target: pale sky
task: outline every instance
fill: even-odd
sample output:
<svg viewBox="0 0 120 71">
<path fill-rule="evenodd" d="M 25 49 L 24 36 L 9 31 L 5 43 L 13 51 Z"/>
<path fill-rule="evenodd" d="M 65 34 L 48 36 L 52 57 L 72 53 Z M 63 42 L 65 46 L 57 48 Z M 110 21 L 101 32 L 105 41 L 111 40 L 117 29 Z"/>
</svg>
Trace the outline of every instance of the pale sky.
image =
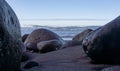
<svg viewBox="0 0 120 71">
<path fill-rule="evenodd" d="M 120 15 L 120 0 L 6 0 L 10 5 L 13 9 L 17 15 L 21 24 L 21 26 L 34 25 L 51 26 L 94 26 L 92 25 L 96 26 L 103 25 L 107 23 L 113 19 Z"/>
</svg>

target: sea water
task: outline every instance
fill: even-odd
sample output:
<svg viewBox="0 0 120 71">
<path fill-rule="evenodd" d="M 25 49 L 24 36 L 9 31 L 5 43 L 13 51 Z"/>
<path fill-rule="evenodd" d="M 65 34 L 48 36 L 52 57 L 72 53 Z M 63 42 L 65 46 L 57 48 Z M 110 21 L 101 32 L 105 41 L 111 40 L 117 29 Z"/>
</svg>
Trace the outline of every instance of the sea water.
<svg viewBox="0 0 120 71">
<path fill-rule="evenodd" d="M 76 35 L 80 33 L 86 29 L 93 29 L 94 30 L 100 26 L 93 26 L 79 27 L 55 27 L 41 26 L 30 26 L 28 27 L 21 27 L 21 29 L 22 35 L 26 34 L 30 34 L 33 30 L 43 28 L 50 30 L 54 32 L 64 39 L 65 40 L 72 40 L 72 38 Z"/>
</svg>

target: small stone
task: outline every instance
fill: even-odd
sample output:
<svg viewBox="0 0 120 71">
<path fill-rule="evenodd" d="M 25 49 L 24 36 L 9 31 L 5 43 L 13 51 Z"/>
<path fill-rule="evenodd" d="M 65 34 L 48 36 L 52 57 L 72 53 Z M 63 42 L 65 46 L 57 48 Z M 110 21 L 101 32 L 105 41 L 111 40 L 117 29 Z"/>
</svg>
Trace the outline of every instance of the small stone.
<svg viewBox="0 0 120 71">
<path fill-rule="evenodd" d="M 24 67 L 25 69 L 29 69 L 33 67 L 39 66 L 39 64 L 35 62 L 31 61 L 32 62 L 28 62 Z"/>
</svg>

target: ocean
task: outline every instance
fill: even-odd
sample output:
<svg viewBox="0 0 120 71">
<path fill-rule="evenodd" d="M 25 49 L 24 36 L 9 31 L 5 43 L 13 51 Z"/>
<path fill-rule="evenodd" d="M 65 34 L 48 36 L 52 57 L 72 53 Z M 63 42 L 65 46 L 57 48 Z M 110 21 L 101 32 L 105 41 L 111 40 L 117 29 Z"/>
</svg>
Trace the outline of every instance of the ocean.
<svg viewBox="0 0 120 71">
<path fill-rule="evenodd" d="M 93 26 L 79 27 L 72 27 L 74 26 L 68 27 L 56 27 L 42 26 L 35 25 L 33 26 L 25 27 L 21 27 L 22 36 L 25 34 L 30 34 L 33 30 L 41 28 L 44 28 L 50 30 L 54 32 L 64 39 L 65 40 L 70 40 L 76 35 L 80 33 L 86 29 L 90 29 L 89 28 L 94 30 L 98 28 L 99 27 L 101 26 Z"/>
</svg>

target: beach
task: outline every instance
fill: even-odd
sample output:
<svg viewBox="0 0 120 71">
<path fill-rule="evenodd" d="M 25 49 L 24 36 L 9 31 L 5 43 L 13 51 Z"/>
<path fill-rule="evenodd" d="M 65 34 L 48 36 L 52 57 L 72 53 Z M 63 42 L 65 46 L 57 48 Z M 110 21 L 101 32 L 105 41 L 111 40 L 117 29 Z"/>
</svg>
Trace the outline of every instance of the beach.
<svg viewBox="0 0 120 71">
<path fill-rule="evenodd" d="M 110 67 L 113 65 L 97 64 L 92 64 L 90 58 L 88 57 L 87 56 L 84 51 L 82 47 L 83 46 L 71 46 L 73 47 L 68 47 L 64 49 L 59 50 L 50 52 L 43 54 L 36 53 L 34 54 L 38 56 L 39 57 L 35 57 L 35 59 L 30 59 L 28 62 L 31 60 L 34 61 L 38 61 L 39 64 L 40 65 L 29 69 L 23 69 L 23 68 L 26 63 L 27 62 L 23 62 L 21 65 L 22 71 L 100 71 L 105 68 Z M 94 29 L 99 28 L 94 26 L 86 27 L 47 27 L 43 26 L 45 27 L 22 27 L 22 35 L 24 34 L 28 34 L 32 32 L 34 30 L 40 28 L 45 28 L 50 30 L 56 33 L 61 37 L 64 39 L 62 40 L 68 41 L 72 40 L 73 37 L 79 33 L 80 33 L 84 30 L 90 28 L 96 30 Z M 34 56 L 32 57 L 34 58 Z"/>
<path fill-rule="evenodd" d="M 23 71 L 102 71 L 102 69 L 113 66 L 113 65 L 98 64 L 94 64 L 90 63 L 90 58 L 87 57 L 83 50 L 81 46 L 76 46 L 72 47 L 69 47 L 61 50 L 50 52 L 43 54 L 39 54 L 38 60 L 39 59 L 38 61 L 37 58 L 32 61 L 36 61 L 37 60 L 40 64 L 39 66 L 31 68 L 32 69 L 23 69 Z M 25 63 L 21 64 L 24 66 Z"/>
<path fill-rule="evenodd" d="M 36 6 L 31 1 L 31 5 L 29 0 L 29 2 L 30 6 L 25 6 L 28 4 L 27 0 L 25 5 L 25 1 L 21 1 L 21 7 L 22 8 L 18 7 L 17 6 L 20 2 L 15 2 L 16 5 L 16 9 L 13 6 L 13 10 L 5 0 L 0 0 L 0 33 L 0 71 L 120 71 L 120 37 L 120 16 L 116 17 L 114 20 L 111 19 L 115 17 L 115 15 L 113 16 L 112 12 L 115 12 L 111 10 L 106 11 L 105 15 L 103 14 L 99 14 L 109 8 L 107 8 L 103 10 L 100 10 L 100 8 L 94 8 L 95 7 L 94 5 L 92 10 L 92 8 L 86 6 L 80 6 L 79 2 L 75 1 L 75 4 L 72 2 L 68 5 L 69 2 L 64 2 L 62 1 L 57 3 L 54 1 L 48 2 L 50 1 L 43 1 L 43 4 L 40 0 L 38 3 L 42 3 L 37 5 L 37 1 L 34 1 L 37 7 L 33 7 Z M 117 4 L 113 5 L 105 5 L 109 3 L 108 2 L 107 0 L 106 4 L 101 7 L 101 9 L 108 6 L 114 6 Z M 101 4 L 98 0 L 95 4 L 99 3 L 101 6 Z M 107 14 L 110 11 L 109 13 L 111 16 L 110 18 Z M 114 9 L 120 6 L 115 6 L 117 7 L 113 7 L 113 10 Z M 55 6 L 59 3 L 59 7 Z M 87 3 L 85 2 L 86 3 L 82 5 L 87 5 L 88 1 Z M 12 3 L 8 1 L 11 5 L 12 7 Z M 24 10 L 27 10 L 30 9 L 28 12 Z M 53 8 L 55 9 L 50 9 L 49 7 Z M 86 8 L 85 12 L 82 9 L 85 9 Z M 87 11 L 88 8 L 91 11 Z M 22 16 L 24 17 L 20 16 L 20 11 Z M 108 22 L 108 20 L 112 20 L 112 21 Z M 64 7 L 67 5 L 69 7 Z M 93 2 L 91 3 L 93 6 Z M 71 7 L 72 5 L 74 8 Z M 78 5 L 76 5 L 77 2 Z M 98 13 L 99 16 L 97 16 Z M 61 4 L 64 3 L 66 4 Z M 39 6 L 42 5 L 44 6 Z M 14 13 L 17 12 L 16 14 Z M 18 14 L 18 19 L 17 17 Z"/>
</svg>

